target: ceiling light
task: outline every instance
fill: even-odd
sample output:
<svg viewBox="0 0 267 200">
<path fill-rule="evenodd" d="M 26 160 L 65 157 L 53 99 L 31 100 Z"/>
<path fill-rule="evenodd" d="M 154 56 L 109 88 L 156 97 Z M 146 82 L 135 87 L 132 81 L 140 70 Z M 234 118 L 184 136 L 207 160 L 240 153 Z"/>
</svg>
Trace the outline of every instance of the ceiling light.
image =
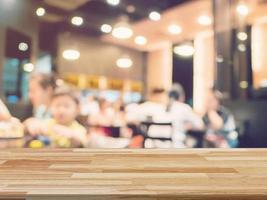
<svg viewBox="0 0 267 200">
<path fill-rule="evenodd" d="M 112 30 L 112 26 L 108 24 L 103 24 L 101 27 L 101 31 L 104 33 L 110 33 Z"/>
<path fill-rule="evenodd" d="M 180 56 L 185 57 L 191 57 L 194 53 L 195 52 L 194 48 L 192 44 L 181 44 L 183 45 L 175 46 L 174 49 L 174 53 Z"/>
<path fill-rule="evenodd" d="M 180 26 L 173 24 L 168 27 L 168 31 L 172 34 L 180 34 L 182 32 L 182 28 Z"/>
<path fill-rule="evenodd" d="M 117 24 L 116 24 L 112 32 L 112 34 L 115 38 L 122 39 L 128 39 L 132 37 L 133 33 L 133 32 L 129 25 L 127 24 L 129 23 L 122 22 Z"/>
<path fill-rule="evenodd" d="M 147 39 L 143 36 L 139 36 L 135 37 L 135 43 L 139 45 L 145 45 L 147 43 Z"/>
<path fill-rule="evenodd" d="M 246 46 L 243 44 L 239 44 L 238 46 L 238 50 L 242 52 L 245 52 L 246 50 Z"/>
<path fill-rule="evenodd" d="M 133 62 L 130 57 L 126 56 L 119 58 L 116 63 L 119 68 L 130 68 L 133 64 Z"/>
<path fill-rule="evenodd" d="M 160 13 L 156 11 L 152 11 L 151 13 L 150 11 L 149 18 L 154 21 L 158 21 L 162 18 L 161 17 Z"/>
<path fill-rule="evenodd" d="M 222 55 L 218 55 L 216 58 L 216 62 L 219 63 L 223 63 L 224 61 L 224 59 Z"/>
<path fill-rule="evenodd" d="M 34 65 L 31 63 L 27 63 L 23 65 L 23 68 L 25 72 L 29 72 L 29 73 L 33 71 L 34 69 Z"/>
<path fill-rule="evenodd" d="M 109 5 L 116 6 L 120 3 L 120 0 L 106 0 L 106 1 Z"/>
<path fill-rule="evenodd" d="M 244 16 L 248 15 L 249 11 L 249 7 L 248 9 L 247 5 L 243 4 L 241 4 L 236 7 L 236 11 L 237 11 L 239 15 Z"/>
<path fill-rule="evenodd" d="M 240 87 L 240 88 L 245 89 L 249 87 L 247 86 L 249 86 L 247 81 L 242 81 L 239 83 Z"/>
<path fill-rule="evenodd" d="M 43 7 L 40 7 L 36 9 L 36 15 L 40 17 L 45 15 L 46 11 Z"/>
<path fill-rule="evenodd" d="M 208 16 L 203 16 L 205 15 L 201 16 L 198 18 L 198 23 L 201 25 L 207 26 L 212 24 L 212 19 Z"/>
<path fill-rule="evenodd" d="M 243 41 L 247 40 L 248 36 L 247 33 L 243 32 L 238 32 L 237 37 L 239 40 Z"/>
<path fill-rule="evenodd" d="M 82 25 L 84 21 L 82 17 L 76 16 L 75 16 L 71 19 L 71 23 L 76 26 L 81 26 Z"/>
<path fill-rule="evenodd" d="M 76 60 L 80 58 L 80 52 L 76 50 L 70 49 L 68 50 L 63 51 L 63 58 L 65 58 L 67 60 Z"/>
<path fill-rule="evenodd" d="M 134 13 L 136 9 L 134 5 L 129 5 L 126 7 L 126 11 L 129 13 Z"/>
<path fill-rule="evenodd" d="M 18 48 L 19 50 L 24 52 L 28 50 L 28 48 L 29 48 L 27 43 L 23 42 L 21 42 L 20 44 L 19 42 Z"/>
</svg>

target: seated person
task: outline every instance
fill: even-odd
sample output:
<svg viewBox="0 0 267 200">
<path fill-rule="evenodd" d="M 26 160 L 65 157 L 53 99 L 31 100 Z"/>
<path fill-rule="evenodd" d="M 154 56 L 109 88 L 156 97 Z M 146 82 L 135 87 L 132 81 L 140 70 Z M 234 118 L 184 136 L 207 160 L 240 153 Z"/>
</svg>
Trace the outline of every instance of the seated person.
<svg viewBox="0 0 267 200">
<path fill-rule="evenodd" d="M 172 128 L 171 119 L 169 115 L 166 111 L 167 103 L 167 96 L 166 92 L 164 88 L 155 88 L 151 90 L 148 100 L 140 104 L 131 104 L 126 107 L 126 113 L 125 118 L 134 135 L 138 136 L 137 134 L 141 134 L 144 136 L 143 143 L 145 148 L 168 148 L 172 147 L 171 137 L 172 135 Z M 141 135 L 139 135 L 140 141 L 142 141 Z"/>
<path fill-rule="evenodd" d="M 99 112 L 92 115 L 88 119 L 90 127 L 88 136 L 87 147 L 90 148 L 125 148 L 129 147 L 130 148 L 134 148 L 139 145 L 135 144 L 138 143 L 139 137 L 132 137 L 132 135 L 125 137 L 120 136 L 125 136 L 124 133 L 128 131 L 126 124 L 122 123 L 122 117 L 119 111 L 115 112 L 115 110 L 106 99 L 99 99 Z M 114 134 L 114 130 L 119 131 Z"/>
<path fill-rule="evenodd" d="M 107 127 L 111 127 L 115 125 L 114 123 L 115 119 L 115 112 L 113 108 L 112 108 L 110 104 L 106 99 L 102 98 L 99 101 L 99 112 L 96 113 L 90 116 L 89 115 L 88 122 L 91 127 L 92 132 L 96 132 L 102 135 L 109 136 L 111 136 L 112 135 L 111 130 Z"/>
<path fill-rule="evenodd" d="M 186 146 L 191 147 L 193 146 L 187 141 L 191 141 L 188 136 L 186 139 L 186 133 L 189 131 L 199 131 L 204 129 L 204 124 L 200 116 L 197 115 L 190 106 L 185 103 L 184 104 L 185 96 L 184 90 L 180 84 L 175 84 L 172 89 L 169 93 L 169 102 L 168 111 L 170 114 L 172 118 L 172 122 L 174 127 L 174 136 L 175 147 L 183 147 L 184 143 L 186 143 Z"/>
<path fill-rule="evenodd" d="M 140 122 L 144 121 L 159 122 L 159 123 L 170 122 L 170 121 L 166 112 L 167 97 L 165 89 L 161 88 L 155 88 L 151 91 L 149 100 L 148 100 L 141 104 L 139 106 L 136 110 L 135 112 L 136 118 L 136 120 Z"/>
<path fill-rule="evenodd" d="M 51 74 L 38 73 L 34 73 L 30 75 L 29 80 L 29 99 L 33 107 L 33 117 L 40 119 L 46 119 L 52 116 L 51 115 L 49 108 L 51 98 L 56 87 L 56 82 L 55 77 Z"/>
<path fill-rule="evenodd" d="M 131 147 L 134 141 L 127 138 L 113 138 L 98 134 L 91 133 L 87 136 L 85 128 L 78 123 L 75 119 L 79 112 L 79 103 L 76 97 L 71 93 L 63 90 L 56 90 L 53 96 L 52 96 L 50 108 L 53 118 L 44 120 L 40 120 L 36 119 L 34 127 L 32 126 L 27 126 L 29 124 L 26 124 L 26 129 L 32 136 L 38 136 L 37 138 L 43 138 L 39 136 L 45 136 L 49 138 L 50 142 L 50 146 L 55 147 L 71 147 L 73 148 L 78 147 L 101 148 L 122 148 Z"/>
<path fill-rule="evenodd" d="M 52 74 L 36 73 L 32 73 L 29 78 L 29 98 L 31 105 L 32 103 L 33 109 L 32 118 L 30 118 L 24 121 L 24 124 L 29 132 L 34 133 L 38 132 L 40 127 L 39 124 L 40 120 L 51 118 L 51 112 L 49 108 L 51 100 L 51 98 L 56 87 L 56 82 L 55 78 Z"/>
<path fill-rule="evenodd" d="M 82 147 L 86 142 L 86 129 L 75 120 L 78 115 L 79 111 L 79 102 L 77 98 L 68 90 L 60 90 L 60 87 L 53 95 L 51 100 L 50 109 L 51 107 L 52 118 L 50 119 L 35 121 L 37 123 L 34 129 L 28 129 L 28 130 L 31 135 L 45 135 L 50 139 L 52 147 Z M 27 128 L 27 123 L 25 127 Z"/>
<path fill-rule="evenodd" d="M 205 122 L 207 132 L 206 137 L 206 147 L 216 147 L 220 148 L 235 147 L 237 146 L 237 139 L 238 135 L 236 131 L 235 121 L 233 116 L 229 110 L 223 106 L 221 104 L 220 100 L 222 95 L 217 91 L 213 91 L 211 90 L 208 95 L 206 103 L 206 112 L 203 118 L 204 124 Z"/>
</svg>

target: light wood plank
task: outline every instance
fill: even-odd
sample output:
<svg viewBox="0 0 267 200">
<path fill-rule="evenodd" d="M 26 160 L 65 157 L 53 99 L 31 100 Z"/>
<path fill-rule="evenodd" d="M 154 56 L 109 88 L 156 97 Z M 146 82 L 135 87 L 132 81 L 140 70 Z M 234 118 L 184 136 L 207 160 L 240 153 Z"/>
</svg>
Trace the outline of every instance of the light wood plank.
<svg viewBox="0 0 267 200">
<path fill-rule="evenodd" d="M 27 199 L 32 200 L 39 199 L 43 200 L 52 199 L 79 199 L 83 200 L 88 199 L 177 199 L 181 200 L 220 199 L 234 199 L 238 200 L 249 199 L 267 199 L 267 149 L 181 149 L 162 150 L 158 149 L 146 150 L 140 149 L 136 150 L 128 149 L 124 150 L 98 149 L 40 149 L 36 150 L 28 149 L 6 149 L 0 152 L 0 199 Z"/>
</svg>

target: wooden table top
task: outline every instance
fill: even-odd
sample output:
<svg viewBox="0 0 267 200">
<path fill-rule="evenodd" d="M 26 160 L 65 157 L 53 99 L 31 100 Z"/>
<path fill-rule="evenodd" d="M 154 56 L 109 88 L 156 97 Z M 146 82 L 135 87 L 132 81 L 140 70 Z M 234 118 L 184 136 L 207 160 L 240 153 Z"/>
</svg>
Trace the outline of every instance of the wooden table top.
<svg viewBox="0 0 267 200">
<path fill-rule="evenodd" d="M 210 149 L 158 150 L 103 150 L 81 149 L 42 149 L 38 150 L 26 149 L 5 149 L 0 151 L 0 199 L 39 199 L 43 200 L 48 199 L 73 199 L 77 200 L 94 199 L 129 199 L 177 199 L 181 200 L 186 199 L 210 199 L 214 200 L 221 199 L 267 199 L 267 149 L 237 149 L 233 150 L 229 149 Z"/>
</svg>

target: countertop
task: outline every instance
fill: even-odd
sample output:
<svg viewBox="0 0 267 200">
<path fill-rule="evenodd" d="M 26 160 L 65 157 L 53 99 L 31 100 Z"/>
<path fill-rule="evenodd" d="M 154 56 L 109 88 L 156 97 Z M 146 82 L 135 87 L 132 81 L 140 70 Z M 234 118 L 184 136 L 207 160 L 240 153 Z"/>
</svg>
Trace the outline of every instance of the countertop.
<svg viewBox="0 0 267 200">
<path fill-rule="evenodd" d="M 230 199 L 267 199 L 267 149 L 174 149 L 136 150 L 126 149 L 122 150 L 108 149 L 99 150 L 89 149 L 41 149 L 37 150 L 29 149 L 1 149 L 0 154 L 0 199 L 34 200 L 61 199 L 67 200 L 104 199 L 174 199 L 185 200 L 203 199 L 207 200 Z"/>
</svg>

